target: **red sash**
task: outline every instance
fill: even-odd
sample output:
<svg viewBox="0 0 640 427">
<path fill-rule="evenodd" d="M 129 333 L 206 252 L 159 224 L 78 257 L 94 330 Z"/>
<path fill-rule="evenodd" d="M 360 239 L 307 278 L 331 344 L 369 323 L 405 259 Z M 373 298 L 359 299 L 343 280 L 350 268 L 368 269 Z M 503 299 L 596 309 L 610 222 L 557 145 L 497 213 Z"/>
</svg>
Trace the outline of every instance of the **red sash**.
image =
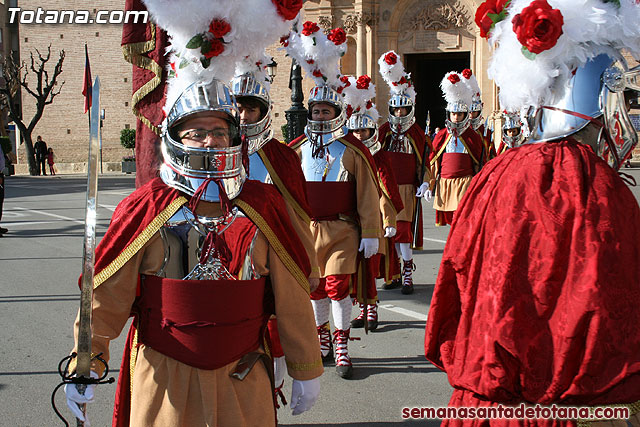
<svg viewBox="0 0 640 427">
<path fill-rule="evenodd" d="M 144 344 L 165 355 L 195 368 L 212 370 L 222 367 L 257 349 L 261 343 L 261 339 L 269 314 L 265 313 L 264 300 L 266 279 L 250 280 L 219 280 L 215 281 L 166 279 L 156 276 L 145 276 L 141 286 L 141 296 L 137 300 L 134 307 L 138 313 L 139 325 L 139 342 Z"/>
<path fill-rule="evenodd" d="M 312 212 L 312 220 L 317 221 L 324 221 L 337 220 L 340 213 L 355 218 L 357 214 L 357 208 L 356 203 L 357 197 L 355 184 L 352 182 L 315 182 L 311 181 L 306 183 L 309 202 Z"/>
<path fill-rule="evenodd" d="M 472 161 L 470 155 L 463 153 L 443 153 L 442 157 L 441 172 L 441 178 L 456 178 L 473 175 Z"/>
<path fill-rule="evenodd" d="M 387 152 L 387 155 L 391 162 L 395 178 L 398 185 L 409 184 L 415 185 L 416 181 L 416 157 L 413 153 L 409 153 Z"/>
</svg>

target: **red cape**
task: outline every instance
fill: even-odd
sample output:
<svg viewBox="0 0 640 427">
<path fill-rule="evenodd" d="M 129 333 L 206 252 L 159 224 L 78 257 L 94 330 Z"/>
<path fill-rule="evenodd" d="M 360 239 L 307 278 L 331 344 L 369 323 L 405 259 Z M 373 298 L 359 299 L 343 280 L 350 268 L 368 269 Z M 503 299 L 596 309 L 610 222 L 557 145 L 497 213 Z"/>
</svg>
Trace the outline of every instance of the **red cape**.
<svg viewBox="0 0 640 427">
<path fill-rule="evenodd" d="M 387 152 L 383 150 L 379 150 L 373 157 L 377 168 L 379 179 L 381 189 L 385 195 L 391 202 L 396 212 L 400 212 L 404 207 L 401 196 L 398 190 L 398 186 L 391 165 L 391 160 L 387 158 Z"/>
<path fill-rule="evenodd" d="M 93 281 L 96 287 L 113 274 L 128 261 L 187 200 L 178 191 L 167 186 L 159 178 L 155 178 L 124 199 L 117 207 L 108 230 L 96 251 L 96 279 L 101 277 L 100 282 Z M 283 263 L 301 285 L 308 291 L 308 277 L 311 271 L 310 264 L 305 249 L 295 233 L 290 232 L 293 228 L 281 196 L 273 186 L 248 179 L 243 185 L 241 194 L 230 202 L 237 206 L 261 230 Z M 131 379 L 130 364 L 132 353 L 136 351 L 136 330 L 134 321 L 129 332 L 121 366 L 113 418 L 113 426 L 128 426 L 130 409 L 130 383 Z"/>
<path fill-rule="evenodd" d="M 301 218 L 310 221 L 311 213 L 311 209 L 308 202 L 304 175 L 300 163 L 300 159 L 293 149 L 273 138 L 259 150 L 258 153 L 270 174 L 273 183 L 278 189 L 281 195 L 290 203 Z"/>
<path fill-rule="evenodd" d="M 482 157 L 483 149 L 483 141 L 479 134 L 470 127 L 460 136 L 472 157 L 474 163 L 479 164 L 482 162 L 483 156 Z M 432 164 L 435 158 L 439 158 L 442 154 L 445 148 L 445 145 L 448 140 L 449 132 L 445 127 L 434 137 L 433 144 L 433 149 L 429 157 Z"/>
<path fill-rule="evenodd" d="M 619 176 L 587 147 L 570 140 L 561 142 L 529 144 L 512 149 L 488 163 L 474 178 L 456 212 L 442 259 L 426 326 L 425 353 L 427 358 L 447 373 L 450 384 L 456 389 L 451 404 L 470 406 L 487 405 L 486 401 L 512 403 L 527 402 L 585 405 L 634 402 L 640 399 L 640 252 L 640 211 L 637 201 Z"/>
<path fill-rule="evenodd" d="M 495 146 L 492 140 L 492 131 L 487 129 L 485 137 L 485 126 L 483 123 L 476 131 L 480 136 L 483 142 L 484 148 L 484 163 L 485 163 L 497 156 Z"/>
</svg>

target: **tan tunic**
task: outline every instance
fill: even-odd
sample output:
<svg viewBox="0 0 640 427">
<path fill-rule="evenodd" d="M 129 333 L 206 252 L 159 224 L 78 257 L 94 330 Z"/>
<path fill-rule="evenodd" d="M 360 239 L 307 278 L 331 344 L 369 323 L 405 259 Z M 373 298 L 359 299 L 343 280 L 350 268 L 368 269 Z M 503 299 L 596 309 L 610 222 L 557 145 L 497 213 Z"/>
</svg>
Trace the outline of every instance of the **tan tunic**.
<svg viewBox="0 0 640 427">
<path fill-rule="evenodd" d="M 258 362 L 242 382 L 228 376 L 236 365 L 237 361 L 216 370 L 198 369 L 179 362 L 142 345 L 139 349 L 132 378 L 131 426 L 139 427 L 152 426 L 241 426 L 274 425 L 275 421 L 270 380 L 263 364 Z M 290 376 L 299 380 L 308 380 L 320 376 L 323 370 L 313 313 L 308 294 L 295 280 L 269 245 L 264 235 L 259 230 L 254 251 L 254 267 L 261 276 L 269 275 L 274 294 L 281 342 L 285 355 Z M 163 262 L 164 246 L 157 232 L 142 249 L 117 272 L 94 290 L 93 305 L 92 352 L 104 352 L 105 360 L 109 360 L 108 343 L 120 334 L 129 316 L 135 297 L 138 274 L 153 274 L 159 270 Z M 198 214 L 211 216 L 220 215 L 219 204 L 200 202 Z M 77 343 L 78 322 L 76 318 L 75 333 Z"/>
<path fill-rule="evenodd" d="M 320 278 L 320 273 L 315 246 L 314 238 L 311 232 L 309 223 L 300 217 L 293 208 L 290 203 L 285 202 L 288 213 L 294 229 L 297 235 L 301 241 L 307 253 L 311 267 L 311 272 L 308 278 Z"/>
<path fill-rule="evenodd" d="M 413 184 L 399 184 L 398 188 L 404 207 L 397 215 L 397 221 L 404 221 L 411 222 L 413 218 L 413 213 L 415 209 L 417 187 Z M 429 182 L 431 178 L 431 172 L 427 166 L 421 182 Z M 416 156 L 416 176 L 419 177 L 421 172 L 421 165 L 418 161 Z"/>
<path fill-rule="evenodd" d="M 367 238 L 377 238 L 382 237 L 382 224 L 380 216 L 378 187 L 371 170 L 364 159 L 350 147 L 346 147 L 341 161 L 344 168 L 349 174 L 349 180 L 356 182 L 357 211 L 359 216 L 360 228 L 353 222 L 342 220 L 312 222 L 310 228 L 315 240 L 315 248 L 321 277 L 332 275 L 355 273 L 358 249 L 360 244 L 360 237 Z M 297 149 L 298 155 L 301 151 Z"/>
<path fill-rule="evenodd" d="M 460 201 L 464 195 L 473 177 L 474 176 L 470 175 L 469 176 L 454 178 L 441 178 L 437 181 L 433 178 L 430 183 L 430 187 L 434 193 L 434 200 L 433 205 L 434 209 L 441 211 L 453 211 L 457 210 Z M 439 162 L 434 162 L 431 168 L 432 168 L 431 173 L 433 177 L 438 176 L 439 172 Z"/>
</svg>

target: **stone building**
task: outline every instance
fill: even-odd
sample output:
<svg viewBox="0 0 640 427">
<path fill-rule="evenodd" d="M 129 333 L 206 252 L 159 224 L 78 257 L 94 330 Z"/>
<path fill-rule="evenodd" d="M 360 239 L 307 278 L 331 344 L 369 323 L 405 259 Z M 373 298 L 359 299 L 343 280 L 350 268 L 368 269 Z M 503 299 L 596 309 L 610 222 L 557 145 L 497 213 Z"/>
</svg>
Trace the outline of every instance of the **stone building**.
<svg viewBox="0 0 640 427">
<path fill-rule="evenodd" d="M 447 71 L 471 68 L 476 75 L 482 90 L 485 117 L 499 118 L 497 90 L 486 73 L 490 52 L 486 40 L 482 39 L 474 22 L 475 11 L 481 0 L 308 0 L 304 2 L 303 20 L 316 21 L 325 31 L 341 25 L 347 32 L 348 51 L 341 64 L 343 74 L 369 74 L 377 87 L 377 104 L 382 117 L 386 116 L 388 88 L 378 73 L 377 61 L 381 54 L 392 49 L 399 54 L 412 77 L 417 90 L 416 117 L 419 124 L 424 127 L 427 110 L 431 113 L 431 128 L 443 127 L 445 103 L 439 88 L 439 82 Z M 114 162 L 114 166 L 129 152 L 120 146 L 119 137 L 121 129 L 135 126 L 135 118 L 131 111 L 131 65 L 124 61 L 120 45 L 121 24 L 52 24 L 20 23 L 20 55 L 25 60 L 36 47 L 42 52 L 50 43 L 53 57 L 62 48 L 66 55 L 61 77 L 65 82 L 61 93 L 47 109 L 34 132 L 55 148 L 58 163 L 75 164 L 75 170 L 81 170 L 87 156 L 88 122 L 83 110 L 81 90 L 84 65 L 84 42 L 88 45 L 93 76 L 100 75 L 102 86 L 101 105 L 106 111 L 103 130 L 103 154 L 105 162 Z M 291 106 L 289 83 L 290 60 L 275 43 L 269 50 L 279 67 L 270 91 L 274 102 L 274 128 L 276 137 L 282 137 L 281 126 L 286 123 L 284 111 Z M 72 0 L 61 3 L 53 0 L 25 1 L 18 3 L 24 9 L 60 10 L 82 10 L 89 7 L 92 17 L 97 13 L 95 6 L 79 0 Z M 105 0 L 100 3 L 100 10 L 124 11 L 124 0 Z M 23 92 L 23 117 L 32 117 L 34 110 L 33 99 Z M 311 86 L 311 79 L 303 79 L 305 98 Z"/>
</svg>

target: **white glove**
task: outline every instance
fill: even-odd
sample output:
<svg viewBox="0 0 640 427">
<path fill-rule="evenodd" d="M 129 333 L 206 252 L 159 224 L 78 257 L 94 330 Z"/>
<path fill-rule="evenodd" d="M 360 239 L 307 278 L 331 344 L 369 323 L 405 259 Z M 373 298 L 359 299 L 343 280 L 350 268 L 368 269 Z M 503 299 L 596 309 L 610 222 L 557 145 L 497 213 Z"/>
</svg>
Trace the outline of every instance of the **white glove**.
<svg viewBox="0 0 640 427">
<path fill-rule="evenodd" d="M 96 385 L 92 384 L 87 385 L 84 394 L 80 394 L 77 388 L 78 384 L 69 383 L 65 385 L 64 389 L 67 400 L 67 405 L 76 418 L 84 422 L 86 427 L 90 427 L 89 418 L 85 415 L 84 415 L 78 404 L 92 403 L 94 400 L 94 392 Z M 91 371 L 90 376 L 95 379 L 99 378 L 96 372 Z"/>
<path fill-rule="evenodd" d="M 287 374 L 287 369 L 286 365 L 285 356 L 283 356 L 274 358 L 274 384 L 276 388 L 281 387 L 284 382 L 286 372 Z"/>
<path fill-rule="evenodd" d="M 303 381 L 294 379 L 292 385 L 292 390 L 290 406 L 292 410 L 292 415 L 298 415 L 312 408 L 318 398 L 320 391 L 320 382 L 319 378 L 315 378 L 315 379 Z"/>
<path fill-rule="evenodd" d="M 431 190 L 429 189 L 427 189 L 423 196 L 426 201 L 429 202 L 431 201 L 433 194 Z"/>
<path fill-rule="evenodd" d="M 390 227 L 385 227 L 385 231 L 384 236 L 386 238 L 390 238 L 395 236 L 397 231 L 398 230 L 394 227 L 388 226 Z"/>
<path fill-rule="evenodd" d="M 429 184 L 425 182 L 423 182 L 418 189 L 416 193 L 416 197 L 423 197 L 425 194 L 429 189 Z"/>
<path fill-rule="evenodd" d="M 364 257 L 369 258 L 378 252 L 378 247 L 379 243 L 377 238 L 362 238 L 360 244 L 359 251 L 364 251 Z"/>
</svg>

